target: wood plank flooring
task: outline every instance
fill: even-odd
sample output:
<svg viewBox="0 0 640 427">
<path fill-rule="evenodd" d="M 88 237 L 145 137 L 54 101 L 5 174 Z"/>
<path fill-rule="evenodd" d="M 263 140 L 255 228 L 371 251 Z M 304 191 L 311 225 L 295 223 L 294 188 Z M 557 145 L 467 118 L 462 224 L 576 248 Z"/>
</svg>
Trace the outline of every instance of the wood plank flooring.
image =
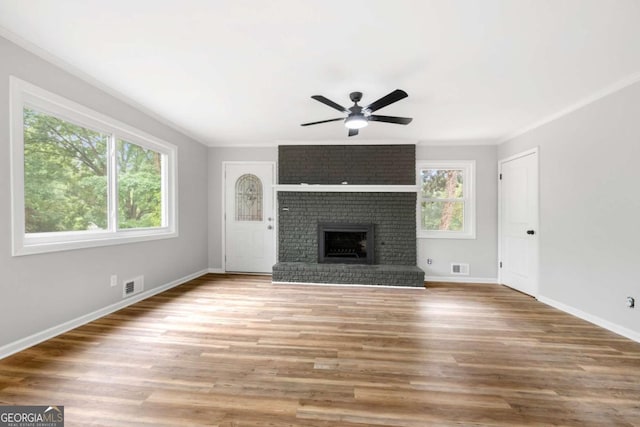
<svg viewBox="0 0 640 427">
<path fill-rule="evenodd" d="M 103 425 L 108 426 L 376 426 L 640 426 L 640 345 L 554 309 L 510 289 L 496 285 L 432 284 L 425 290 L 349 287 L 271 285 L 269 277 L 230 275 L 207 275 L 0 361 L 0 404 L 64 404 L 67 426 Z"/>
</svg>

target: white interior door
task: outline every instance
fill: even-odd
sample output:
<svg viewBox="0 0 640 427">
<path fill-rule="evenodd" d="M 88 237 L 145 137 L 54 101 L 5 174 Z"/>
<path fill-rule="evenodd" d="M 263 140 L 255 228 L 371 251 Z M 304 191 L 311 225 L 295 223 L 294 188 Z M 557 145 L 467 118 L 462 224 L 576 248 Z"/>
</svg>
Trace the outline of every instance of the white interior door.
<svg viewBox="0 0 640 427">
<path fill-rule="evenodd" d="M 500 275 L 501 283 L 520 291 L 536 297 L 538 290 L 537 278 L 538 274 L 538 164 L 537 149 L 500 162 Z"/>
<path fill-rule="evenodd" d="M 273 186 L 275 167 L 273 163 L 235 163 L 225 163 L 225 266 L 225 270 L 235 272 L 270 273 L 275 262 L 275 224 Z"/>
</svg>

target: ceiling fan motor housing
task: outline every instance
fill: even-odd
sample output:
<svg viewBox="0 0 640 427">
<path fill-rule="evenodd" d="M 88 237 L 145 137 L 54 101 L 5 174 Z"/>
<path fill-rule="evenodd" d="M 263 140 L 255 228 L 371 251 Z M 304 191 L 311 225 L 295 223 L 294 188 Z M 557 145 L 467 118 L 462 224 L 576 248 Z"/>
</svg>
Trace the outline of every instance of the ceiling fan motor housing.
<svg viewBox="0 0 640 427">
<path fill-rule="evenodd" d="M 362 92 L 352 92 L 350 95 L 350 97 L 351 101 L 355 103 L 359 102 L 362 98 Z"/>
</svg>

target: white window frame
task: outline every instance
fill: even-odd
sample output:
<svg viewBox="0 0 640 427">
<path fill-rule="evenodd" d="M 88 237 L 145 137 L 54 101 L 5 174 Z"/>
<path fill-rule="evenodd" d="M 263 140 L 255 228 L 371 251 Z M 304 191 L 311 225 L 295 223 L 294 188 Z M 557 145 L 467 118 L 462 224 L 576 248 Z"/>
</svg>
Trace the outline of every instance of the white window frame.
<svg viewBox="0 0 640 427">
<path fill-rule="evenodd" d="M 476 196 L 475 192 L 476 182 L 475 168 L 476 164 L 475 160 L 431 160 L 429 161 L 420 161 L 416 162 L 416 182 L 418 186 L 416 214 L 417 222 L 417 238 L 423 238 L 454 239 L 476 239 Z M 432 230 L 422 230 L 421 212 L 422 192 L 421 171 L 425 169 L 458 169 L 463 171 L 463 198 L 455 200 L 464 202 L 464 229 L 460 231 Z"/>
<path fill-rule="evenodd" d="M 11 154 L 12 244 L 12 255 L 16 256 L 119 244 L 177 237 L 178 233 L 177 220 L 177 147 L 123 123 L 15 77 L 10 75 L 10 130 Z M 97 230 L 32 233 L 27 234 L 25 230 L 24 179 L 24 126 L 23 111 L 25 107 L 54 116 L 77 125 L 109 135 L 110 141 L 108 145 L 108 230 Z M 162 165 L 161 187 L 163 192 L 163 223 L 160 227 L 129 229 L 118 229 L 117 218 L 117 196 L 116 143 L 118 139 L 161 153 Z"/>
</svg>

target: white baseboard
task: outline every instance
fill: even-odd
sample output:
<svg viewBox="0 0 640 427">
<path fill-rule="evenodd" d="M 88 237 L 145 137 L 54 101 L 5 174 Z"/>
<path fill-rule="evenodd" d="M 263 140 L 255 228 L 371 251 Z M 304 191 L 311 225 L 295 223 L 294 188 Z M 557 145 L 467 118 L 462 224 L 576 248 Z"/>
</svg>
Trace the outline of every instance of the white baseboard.
<svg viewBox="0 0 640 427">
<path fill-rule="evenodd" d="M 209 268 L 207 273 L 215 274 L 219 274 L 240 275 L 244 275 L 265 276 L 269 276 L 272 274 L 269 272 L 241 272 L 227 271 L 222 268 Z"/>
<path fill-rule="evenodd" d="M 497 278 L 472 277 L 466 276 L 425 276 L 425 282 L 436 282 L 459 283 L 469 283 L 492 284 L 497 284 L 499 283 Z"/>
<path fill-rule="evenodd" d="M 596 316 L 585 312 L 576 308 L 557 301 L 543 296 L 538 296 L 538 300 L 543 303 L 594 324 L 615 333 L 640 343 L 640 333 L 634 331 Z"/>
<path fill-rule="evenodd" d="M 114 312 L 165 291 L 180 285 L 207 273 L 207 270 L 201 270 L 178 279 L 164 285 L 153 288 L 131 297 L 127 298 L 105 307 L 34 334 L 0 347 L 0 360 L 6 357 L 28 348 L 73 329 L 103 317 Z"/>
</svg>

